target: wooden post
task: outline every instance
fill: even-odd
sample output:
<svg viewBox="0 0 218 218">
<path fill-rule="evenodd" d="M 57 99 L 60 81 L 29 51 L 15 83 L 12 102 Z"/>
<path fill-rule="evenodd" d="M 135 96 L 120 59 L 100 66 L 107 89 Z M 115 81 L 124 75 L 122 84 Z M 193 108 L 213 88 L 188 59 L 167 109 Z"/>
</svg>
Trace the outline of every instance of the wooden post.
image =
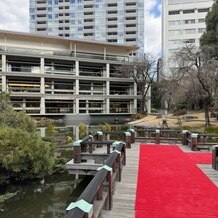
<svg viewBox="0 0 218 218">
<path fill-rule="evenodd" d="M 77 142 L 76 140 L 73 144 L 74 158 L 74 163 L 81 163 L 81 142 L 83 141 L 79 140 Z"/>
<path fill-rule="evenodd" d="M 194 133 L 192 133 L 191 136 L 191 150 L 193 151 L 197 151 L 197 146 L 198 138 L 198 134 Z"/>
<path fill-rule="evenodd" d="M 214 170 L 218 170 L 218 145 L 216 145 L 212 147 L 212 167 Z"/>
<path fill-rule="evenodd" d="M 112 173 L 110 172 L 109 171 L 107 175 L 108 184 L 108 188 L 109 194 L 108 192 L 108 197 L 109 203 L 108 201 L 109 210 L 111 210 L 112 209 L 113 201 L 112 186 Z"/>
<path fill-rule="evenodd" d="M 155 142 L 156 144 L 160 144 L 160 130 L 158 129 L 156 129 Z"/>
<path fill-rule="evenodd" d="M 187 134 L 188 130 L 183 130 L 182 133 L 182 145 L 186 145 L 187 147 L 188 143 L 188 139 L 187 141 L 188 137 Z"/>
<path fill-rule="evenodd" d="M 117 158 L 118 170 L 118 172 L 117 181 L 121 181 L 121 176 L 122 168 L 121 157 L 121 153 L 120 153 Z"/>
<path fill-rule="evenodd" d="M 110 154 L 110 144 L 107 144 L 107 154 Z"/>
<path fill-rule="evenodd" d="M 97 134 L 97 140 L 99 141 L 103 141 L 103 132 L 102 131 L 98 131 Z"/>
<path fill-rule="evenodd" d="M 97 194 L 97 200 L 102 200 L 103 198 L 103 186 L 100 186 Z"/>
<path fill-rule="evenodd" d="M 129 131 L 131 134 L 131 143 L 135 143 L 135 135 L 136 133 L 134 129 L 129 129 Z"/>
<path fill-rule="evenodd" d="M 131 133 L 129 132 L 124 132 L 125 136 L 125 140 L 126 146 L 127 148 L 131 148 Z"/>
<path fill-rule="evenodd" d="M 103 137 L 103 132 L 102 131 L 98 131 L 97 134 L 97 141 L 103 141 L 104 140 Z M 102 147 L 102 145 L 97 145 L 97 147 Z"/>
</svg>

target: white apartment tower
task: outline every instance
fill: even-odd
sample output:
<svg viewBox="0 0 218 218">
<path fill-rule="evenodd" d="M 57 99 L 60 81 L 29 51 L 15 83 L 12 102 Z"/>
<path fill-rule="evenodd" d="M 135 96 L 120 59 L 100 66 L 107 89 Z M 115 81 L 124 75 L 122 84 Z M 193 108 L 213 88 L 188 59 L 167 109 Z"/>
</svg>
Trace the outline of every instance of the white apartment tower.
<svg viewBox="0 0 218 218">
<path fill-rule="evenodd" d="M 91 40 L 104 41 L 122 44 L 135 45 L 139 47 L 138 54 L 144 54 L 144 0 L 66 0 L 29 0 L 30 22 L 30 33 L 36 33 L 45 34 L 56 36 L 75 38 L 83 38 Z"/>
<path fill-rule="evenodd" d="M 206 25 L 205 24 L 205 18 L 213 3 L 213 0 L 163 0 L 162 3 L 163 10 L 162 27 L 162 47 L 164 63 L 164 71 L 166 72 L 168 67 L 166 63 L 169 57 L 171 57 L 173 53 L 177 51 L 184 43 L 192 43 L 199 47 L 199 39 L 205 30 Z"/>
</svg>

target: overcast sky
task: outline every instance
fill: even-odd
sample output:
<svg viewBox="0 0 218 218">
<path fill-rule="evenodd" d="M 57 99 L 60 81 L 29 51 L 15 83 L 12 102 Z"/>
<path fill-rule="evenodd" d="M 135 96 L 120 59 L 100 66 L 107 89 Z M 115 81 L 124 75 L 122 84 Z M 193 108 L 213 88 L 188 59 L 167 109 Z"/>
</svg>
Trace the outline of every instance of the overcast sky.
<svg viewBox="0 0 218 218">
<path fill-rule="evenodd" d="M 19 31 L 28 32 L 29 27 L 28 18 L 29 20 L 28 11 L 28 5 L 29 0 L 0 0 L 0 29 L 4 30 Z M 161 51 L 161 6 L 160 4 L 161 0 L 145 0 L 145 52 L 151 54 L 155 56 L 159 56 Z"/>
</svg>

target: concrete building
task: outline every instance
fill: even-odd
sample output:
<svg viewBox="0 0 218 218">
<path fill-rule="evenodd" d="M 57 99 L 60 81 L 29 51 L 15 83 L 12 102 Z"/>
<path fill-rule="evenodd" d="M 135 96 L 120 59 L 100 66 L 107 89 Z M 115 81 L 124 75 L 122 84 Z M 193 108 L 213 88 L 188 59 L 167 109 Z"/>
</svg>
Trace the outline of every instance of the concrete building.
<svg viewBox="0 0 218 218">
<path fill-rule="evenodd" d="M 162 34 L 162 47 L 164 63 L 164 69 L 165 73 L 170 66 L 167 66 L 168 57 L 171 57 L 174 52 L 178 51 L 180 47 L 184 45 L 184 43 L 193 44 L 199 47 L 199 39 L 205 30 L 205 18 L 208 11 L 211 7 L 213 3 L 213 0 L 163 0 L 162 3 Z"/>
<path fill-rule="evenodd" d="M 74 38 L 83 38 L 93 40 L 112 42 L 123 44 L 135 45 L 139 47 L 138 53 L 144 55 L 144 0 L 66 0 L 29 0 L 30 22 L 30 32 L 35 33 Z"/>
<path fill-rule="evenodd" d="M 126 46 L 117 44 L 73 39 L 65 39 L 60 37 L 46 36 L 35 34 L 0 31 L 0 90 L 3 92 L 11 92 L 11 99 L 14 109 L 18 111 L 24 111 L 28 114 L 36 116 L 59 116 L 72 115 L 76 120 L 80 114 L 88 116 L 86 117 L 103 115 L 111 117 L 119 115 L 127 116 L 137 113 L 137 108 L 141 96 L 137 94 L 137 86 L 132 78 L 125 78 L 125 75 L 117 75 L 116 68 L 122 64 L 128 64 L 129 58 L 129 54 L 133 53 L 137 48 L 133 46 Z M 150 112 L 150 103 L 147 108 Z"/>
</svg>

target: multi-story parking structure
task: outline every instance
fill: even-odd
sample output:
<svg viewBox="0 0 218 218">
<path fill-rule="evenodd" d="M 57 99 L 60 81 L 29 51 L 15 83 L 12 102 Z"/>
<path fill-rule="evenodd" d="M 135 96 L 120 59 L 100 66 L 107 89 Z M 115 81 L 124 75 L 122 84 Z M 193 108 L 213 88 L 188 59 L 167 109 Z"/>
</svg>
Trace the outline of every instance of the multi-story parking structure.
<svg viewBox="0 0 218 218">
<path fill-rule="evenodd" d="M 115 42 L 121 44 L 137 45 L 139 48 L 138 53 L 142 55 L 144 54 L 144 0 L 66 0 L 29 0 L 30 14 L 30 32 L 34 33 L 45 34 L 56 36 L 75 38 L 82 38 L 101 41 Z"/>
<path fill-rule="evenodd" d="M 168 59 L 184 45 L 184 43 L 199 46 L 199 40 L 204 31 L 206 27 L 205 22 L 205 18 L 207 13 L 210 9 L 214 1 L 212 0 L 164 0 L 162 6 L 163 15 L 162 24 L 162 48 L 164 60 L 164 70 L 167 71 L 167 65 Z"/>
<path fill-rule="evenodd" d="M 5 31 L 0 31 L 0 56 L 1 62 L 0 75 L 1 92 L 11 92 L 10 96 L 14 109 L 18 111 L 24 111 L 28 114 L 36 116 L 43 115 L 41 116 L 70 115 L 129 115 L 137 113 L 137 106 L 140 100 L 138 93 L 136 84 L 132 78 L 125 78 L 125 75 L 117 74 L 117 67 L 122 64 L 128 64 L 129 60 L 129 54 L 133 53 L 137 48 L 133 46 L 127 46 L 115 44 L 92 41 L 66 39 L 59 37 L 46 36 Z"/>
</svg>

